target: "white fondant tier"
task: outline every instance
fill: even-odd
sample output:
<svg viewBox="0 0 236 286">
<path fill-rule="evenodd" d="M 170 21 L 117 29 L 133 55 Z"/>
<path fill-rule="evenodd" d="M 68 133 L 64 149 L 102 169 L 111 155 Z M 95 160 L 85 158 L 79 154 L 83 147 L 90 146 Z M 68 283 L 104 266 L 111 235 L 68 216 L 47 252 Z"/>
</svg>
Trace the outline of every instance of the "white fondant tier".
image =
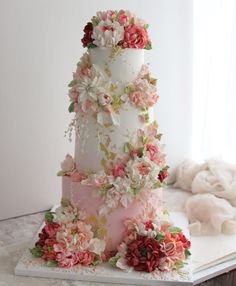
<svg viewBox="0 0 236 286">
<path fill-rule="evenodd" d="M 124 143 L 128 141 L 132 137 L 135 139 L 137 135 L 137 130 L 143 126 L 138 117 L 140 111 L 128 103 L 128 104 L 121 108 L 118 115 L 119 120 L 119 124 L 115 126 L 106 127 L 99 124 L 95 118 L 89 113 L 84 116 L 79 111 L 77 114 L 77 122 L 80 133 L 76 134 L 75 151 L 75 161 L 77 168 L 81 171 L 90 171 L 97 172 L 103 169 L 101 163 L 102 159 L 107 159 L 108 155 L 101 151 L 101 143 L 104 144 L 109 136 L 110 144 L 108 147 L 108 151 L 114 153 L 123 153 Z M 124 49 L 121 53 L 115 54 L 110 48 L 95 48 L 90 50 L 91 63 L 100 69 L 102 72 L 107 74 L 109 72 L 111 81 L 117 84 L 118 90 L 122 90 L 127 83 L 130 83 L 136 79 L 144 63 L 144 49 Z"/>
<path fill-rule="evenodd" d="M 124 49 L 119 53 L 115 54 L 111 48 L 95 48 L 90 50 L 91 63 L 97 66 L 103 71 L 107 69 L 111 72 L 111 77 L 112 81 L 124 82 L 129 83 L 136 79 L 137 76 L 140 71 L 142 66 L 144 63 L 144 49 Z"/>
</svg>

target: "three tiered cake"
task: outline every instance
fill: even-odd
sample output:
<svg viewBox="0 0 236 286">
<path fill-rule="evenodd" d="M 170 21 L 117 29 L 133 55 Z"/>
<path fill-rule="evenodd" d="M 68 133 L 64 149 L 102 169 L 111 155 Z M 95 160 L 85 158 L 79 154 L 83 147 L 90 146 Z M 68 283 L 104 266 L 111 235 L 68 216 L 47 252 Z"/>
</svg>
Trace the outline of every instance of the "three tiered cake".
<svg viewBox="0 0 236 286">
<path fill-rule="evenodd" d="M 179 228 L 169 223 L 161 208 L 162 187 L 168 174 L 163 147 L 160 142 L 161 136 L 158 132 L 156 120 L 154 122 L 152 108 L 158 99 L 155 79 L 150 75 L 149 67 L 144 61 L 144 51 L 151 48 L 151 42 L 148 33 L 148 24 L 127 10 L 98 12 L 84 28 L 83 46 L 88 49 L 78 63 L 69 86 L 69 95 L 70 99 L 69 112 L 74 112 L 75 116 L 68 129 L 70 135 L 75 131 L 75 156 L 67 155 L 58 174 L 62 179 L 62 204 L 55 212 L 48 212 L 45 217 L 46 223 L 35 246 L 31 251 L 33 255 L 43 258 L 49 266 L 70 267 L 77 264 L 86 266 L 95 265 L 109 260 L 112 266 L 116 266 L 122 269 L 133 269 L 139 271 L 164 271 L 180 268 L 189 253 L 190 243 Z"/>
</svg>

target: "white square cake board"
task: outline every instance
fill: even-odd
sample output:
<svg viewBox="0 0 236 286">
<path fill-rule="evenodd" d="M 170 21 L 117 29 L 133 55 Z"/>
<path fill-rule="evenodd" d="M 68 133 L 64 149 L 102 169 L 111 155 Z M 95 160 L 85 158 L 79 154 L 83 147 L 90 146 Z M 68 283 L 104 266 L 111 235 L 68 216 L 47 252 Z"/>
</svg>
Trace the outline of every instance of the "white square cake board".
<svg viewBox="0 0 236 286">
<path fill-rule="evenodd" d="M 112 267 L 108 264 L 104 264 L 97 266 L 85 267 L 77 265 L 69 269 L 67 269 L 56 267 L 47 267 L 41 258 L 34 258 L 31 254 L 28 249 L 27 249 L 16 266 L 15 271 L 16 275 L 40 277 L 48 278 L 76 280 L 96 282 L 128 284 L 143 285 L 147 285 L 166 286 L 170 285 L 174 286 L 183 285 L 193 285 L 193 280 L 191 268 L 191 258 L 189 258 L 186 265 L 181 269 L 177 271 L 167 272 L 154 272 L 150 273 L 136 272 L 126 272 Z M 187 220 L 184 214 L 179 212 L 169 214 L 175 225 L 181 227 L 186 236 L 189 237 L 188 226 Z M 29 247 L 29 249 L 33 247 L 37 239 L 36 236 Z"/>
</svg>

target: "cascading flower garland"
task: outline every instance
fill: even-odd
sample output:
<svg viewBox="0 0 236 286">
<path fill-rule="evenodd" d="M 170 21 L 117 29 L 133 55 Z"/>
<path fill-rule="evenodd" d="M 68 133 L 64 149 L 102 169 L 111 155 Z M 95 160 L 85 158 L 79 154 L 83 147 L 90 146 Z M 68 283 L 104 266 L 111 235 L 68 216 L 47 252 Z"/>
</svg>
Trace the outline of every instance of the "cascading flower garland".
<svg viewBox="0 0 236 286">
<path fill-rule="evenodd" d="M 73 79 L 68 85 L 70 88 L 69 93 L 70 101 L 69 112 L 79 112 L 82 114 L 91 113 L 100 125 L 110 124 L 115 125 L 119 125 L 119 112 L 122 107 L 129 103 L 134 107 L 140 110 L 140 120 L 143 122 L 148 122 L 148 108 L 152 107 L 157 102 L 158 98 L 156 86 L 156 79 L 152 78 L 147 65 L 143 65 L 136 79 L 131 83 L 126 85 L 122 91 L 118 91 L 117 85 L 111 81 L 109 77 L 97 67 L 91 64 L 89 53 L 85 53 L 77 64 L 77 68 L 73 75 Z"/>
<path fill-rule="evenodd" d="M 126 208 L 134 199 L 144 195 L 150 191 L 156 189 L 165 185 L 165 180 L 168 175 L 168 167 L 165 162 L 165 155 L 163 151 L 163 147 L 160 143 L 161 134 L 158 133 L 157 128 L 157 124 L 155 121 L 142 129 L 138 129 L 137 141 L 133 142 L 132 141 L 124 143 L 124 154 L 118 156 L 115 160 L 109 161 L 102 160 L 104 170 L 98 173 L 84 172 L 79 172 L 71 155 L 67 155 L 61 165 L 61 169 L 58 173 L 59 176 L 70 176 L 72 181 L 79 182 L 84 185 L 91 185 L 97 188 L 100 195 L 103 199 L 104 203 L 100 209 L 100 214 L 104 214 L 119 206 Z"/>
<path fill-rule="evenodd" d="M 31 252 L 34 257 L 40 257 L 45 261 L 47 266 L 57 266 L 65 268 L 68 268 L 78 264 L 85 266 L 96 265 L 102 262 L 104 255 L 105 245 L 105 241 L 96 237 L 95 236 L 91 225 L 85 222 L 85 214 L 74 207 L 66 200 L 62 200 L 61 206 L 54 211 L 56 212 L 47 212 L 45 215 L 45 225 L 39 234 L 39 238 Z"/>
<path fill-rule="evenodd" d="M 113 257 L 109 261 L 112 266 L 125 270 L 131 270 L 147 272 L 152 272 L 156 270 L 163 271 L 170 271 L 175 269 L 178 270 L 184 266 L 184 262 L 191 254 L 189 250 L 191 243 L 185 236 L 180 228 L 174 226 L 167 222 L 161 223 L 160 220 L 153 220 L 149 219 L 145 221 L 131 218 L 125 222 L 126 230 L 124 237 L 124 241 L 118 246 L 118 253 Z"/>
<path fill-rule="evenodd" d="M 92 17 L 91 22 L 88 22 L 84 28 L 84 35 L 81 41 L 82 41 L 83 47 L 93 48 L 98 47 L 104 47 L 108 48 L 117 46 L 123 48 L 146 49 L 150 49 L 152 48 L 150 39 L 147 32 L 148 26 L 143 20 L 136 17 L 137 16 L 128 11 L 123 10 L 117 11 L 107 10 L 109 11 L 103 11 L 97 12 L 96 16 Z"/>
</svg>

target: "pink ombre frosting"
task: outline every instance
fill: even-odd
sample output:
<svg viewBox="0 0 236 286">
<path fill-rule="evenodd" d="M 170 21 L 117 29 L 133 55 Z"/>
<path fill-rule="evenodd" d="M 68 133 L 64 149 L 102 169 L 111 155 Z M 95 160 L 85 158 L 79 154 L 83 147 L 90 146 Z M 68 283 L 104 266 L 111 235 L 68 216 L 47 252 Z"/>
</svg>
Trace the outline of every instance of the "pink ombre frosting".
<svg viewBox="0 0 236 286">
<path fill-rule="evenodd" d="M 106 215 L 106 221 L 103 227 L 106 229 L 107 235 L 105 239 L 106 241 L 106 250 L 110 251 L 115 249 L 118 244 L 123 240 L 124 232 L 125 230 L 124 221 L 128 219 L 138 217 L 143 215 L 147 212 L 149 208 L 154 207 L 156 208 L 157 212 L 160 210 L 161 199 L 162 193 L 162 189 L 158 189 L 148 192 L 143 199 L 135 200 L 130 204 L 127 208 L 121 207 L 116 208 L 107 214 Z M 102 199 L 98 194 L 98 190 L 92 186 L 85 186 L 78 182 L 72 182 L 71 178 L 65 175 L 62 179 L 62 197 L 69 200 L 74 205 L 85 212 L 87 218 L 94 216 L 96 217 L 98 221 L 105 215 L 99 215 L 99 209 L 104 203 Z"/>
</svg>

